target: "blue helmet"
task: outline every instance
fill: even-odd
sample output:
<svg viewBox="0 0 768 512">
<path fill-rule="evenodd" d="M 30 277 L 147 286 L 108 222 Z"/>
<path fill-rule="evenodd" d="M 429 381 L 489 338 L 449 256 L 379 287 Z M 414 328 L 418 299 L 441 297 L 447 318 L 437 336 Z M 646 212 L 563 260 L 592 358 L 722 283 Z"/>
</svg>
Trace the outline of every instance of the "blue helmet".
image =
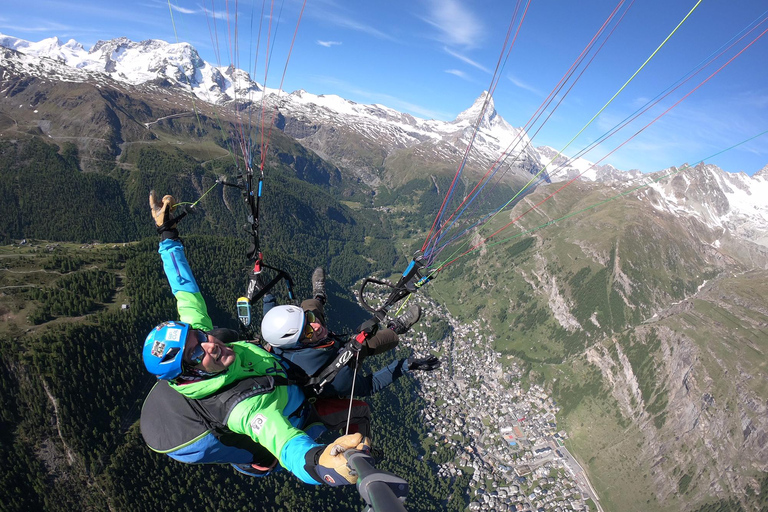
<svg viewBox="0 0 768 512">
<path fill-rule="evenodd" d="M 143 361 L 148 371 L 160 379 L 171 380 L 182 374 L 182 362 L 187 335 L 191 325 L 183 322 L 170 321 L 159 324 L 146 337 L 143 348 Z"/>
</svg>

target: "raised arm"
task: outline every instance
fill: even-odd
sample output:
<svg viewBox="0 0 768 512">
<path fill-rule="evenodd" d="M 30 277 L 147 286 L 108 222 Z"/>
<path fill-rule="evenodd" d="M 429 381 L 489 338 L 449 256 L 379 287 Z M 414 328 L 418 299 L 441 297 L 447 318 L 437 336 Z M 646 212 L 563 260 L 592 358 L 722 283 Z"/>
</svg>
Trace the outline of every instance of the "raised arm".
<svg viewBox="0 0 768 512">
<path fill-rule="evenodd" d="M 178 237 L 175 219 L 171 214 L 176 202 L 173 196 L 165 195 L 160 202 L 154 190 L 150 192 L 149 202 L 154 220 L 161 238 L 158 251 L 162 259 L 164 272 L 177 302 L 177 308 L 179 315 L 179 320 L 191 324 L 193 328 L 208 331 L 213 328 L 212 322 L 208 314 L 206 305 L 186 258 L 184 248 Z"/>
</svg>

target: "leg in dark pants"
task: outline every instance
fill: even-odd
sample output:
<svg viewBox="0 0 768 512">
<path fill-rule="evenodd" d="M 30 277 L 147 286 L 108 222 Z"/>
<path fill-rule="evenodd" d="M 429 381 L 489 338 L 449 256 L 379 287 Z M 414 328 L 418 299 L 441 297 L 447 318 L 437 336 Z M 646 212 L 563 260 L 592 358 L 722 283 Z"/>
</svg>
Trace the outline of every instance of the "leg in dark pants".
<svg viewBox="0 0 768 512">
<path fill-rule="evenodd" d="M 349 400 L 333 398 L 321 398 L 315 402 L 307 422 L 307 424 L 319 421 L 330 431 L 343 431 L 345 430 L 349 413 Z M 366 402 L 359 400 L 353 400 L 350 423 L 350 433 L 360 432 L 363 436 L 370 437 L 370 409 Z"/>
<path fill-rule="evenodd" d="M 310 311 L 315 314 L 318 319 L 322 325 L 327 327 L 327 324 L 324 311 L 324 304 L 319 299 L 305 299 L 301 304 L 301 308 L 305 311 Z"/>
<path fill-rule="evenodd" d="M 366 357 L 381 354 L 395 348 L 399 342 L 399 335 L 389 328 L 382 328 L 372 337 L 367 340 L 361 352 L 361 360 Z"/>
</svg>

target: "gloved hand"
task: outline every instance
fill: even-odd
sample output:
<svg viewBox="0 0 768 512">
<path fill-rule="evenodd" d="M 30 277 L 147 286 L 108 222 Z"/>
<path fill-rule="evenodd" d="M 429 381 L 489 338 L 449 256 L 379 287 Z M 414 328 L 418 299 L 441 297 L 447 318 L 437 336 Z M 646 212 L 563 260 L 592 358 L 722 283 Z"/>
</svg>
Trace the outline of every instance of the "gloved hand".
<svg viewBox="0 0 768 512">
<path fill-rule="evenodd" d="M 360 334 L 364 334 L 366 339 L 371 337 L 375 335 L 378 331 L 379 327 L 379 322 L 375 319 L 369 319 L 362 323 L 357 329 Z"/>
<path fill-rule="evenodd" d="M 325 483 L 331 486 L 347 485 L 356 483 L 358 479 L 357 475 L 350 474 L 350 469 L 347 465 L 346 459 L 343 455 L 344 451 L 350 449 L 354 449 L 364 451 L 370 451 L 370 439 L 366 437 L 364 438 L 360 433 L 356 433 L 340 437 L 330 444 L 326 446 L 319 458 L 316 468 L 316 472 Z"/>
<path fill-rule="evenodd" d="M 408 369 L 412 371 L 433 371 L 441 366 L 441 361 L 437 357 L 433 355 L 428 356 L 423 358 L 414 358 L 412 357 L 408 359 Z"/>
<path fill-rule="evenodd" d="M 171 213 L 177 202 L 175 198 L 171 195 L 165 195 L 160 202 L 155 191 L 151 190 L 149 198 L 149 202 L 152 216 L 157 227 L 157 230 L 163 240 L 170 238 L 178 238 L 178 232 L 176 228 L 176 219 L 173 218 Z"/>
</svg>

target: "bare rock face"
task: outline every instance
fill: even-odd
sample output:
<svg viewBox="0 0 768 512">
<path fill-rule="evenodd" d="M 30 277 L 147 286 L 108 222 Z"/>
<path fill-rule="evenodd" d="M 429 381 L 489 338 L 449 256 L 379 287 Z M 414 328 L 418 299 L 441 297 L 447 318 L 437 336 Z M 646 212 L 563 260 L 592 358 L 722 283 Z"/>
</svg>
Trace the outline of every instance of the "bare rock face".
<svg viewBox="0 0 768 512">
<path fill-rule="evenodd" d="M 762 271 L 749 276 L 724 278 L 702 289 L 696 297 L 676 305 L 656 319 L 633 330 L 629 336 L 617 337 L 587 350 L 588 360 L 600 369 L 624 415 L 638 425 L 643 436 L 638 460 L 640 467 L 651 468 L 654 491 L 659 503 L 669 503 L 679 499 L 682 474 L 687 476 L 685 503 L 699 502 L 716 497 L 742 496 L 753 483 L 750 474 L 754 471 L 768 471 L 768 409 L 764 396 L 768 376 L 764 367 L 745 355 L 750 354 L 762 358 L 767 346 L 765 337 L 756 337 L 748 332 L 734 332 L 721 319 L 751 316 L 746 325 L 753 324 L 757 333 L 768 319 L 768 312 L 753 309 L 754 291 L 768 292 L 768 274 Z"/>
</svg>

